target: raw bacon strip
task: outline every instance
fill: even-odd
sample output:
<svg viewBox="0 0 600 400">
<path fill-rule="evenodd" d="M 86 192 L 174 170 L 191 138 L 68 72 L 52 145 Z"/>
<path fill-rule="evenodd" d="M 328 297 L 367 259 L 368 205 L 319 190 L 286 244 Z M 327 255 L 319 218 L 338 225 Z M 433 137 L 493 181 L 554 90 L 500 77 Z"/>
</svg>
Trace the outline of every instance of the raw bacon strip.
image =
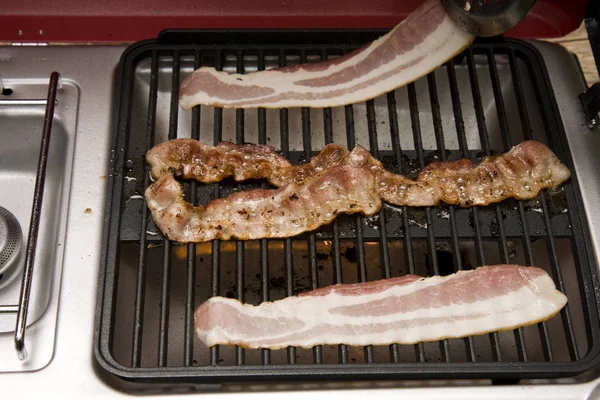
<svg viewBox="0 0 600 400">
<path fill-rule="evenodd" d="M 147 154 L 147 159 L 156 178 L 169 171 L 184 178 L 193 178 L 205 183 L 216 182 L 231 176 L 237 181 L 263 178 L 279 188 L 293 182 L 298 185 L 331 167 L 345 165 L 368 170 L 376 176 L 376 193 L 387 203 L 402 206 L 435 206 L 441 202 L 463 206 L 486 205 L 504 200 L 511 197 L 524 200 L 535 198 L 541 190 L 558 186 L 570 178 L 570 171 L 548 147 L 538 141 L 524 141 L 501 155 L 485 158 L 476 166 L 466 159 L 449 162 L 433 162 L 426 166 L 415 181 L 385 170 L 381 162 L 372 157 L 366 149 L 358 144 L 351 152 L 337 144 L 329 144 L 308 163 L 294 166 L 269 146 L 248 144 L 240 145 L 225 142 L 213 147 L 191 139 L 177 139 L 154 146 Z"/>
<path fill-rule="evenodd" d="M 245 108 L 260 107 L 273 108 L 296 107 L 327 107 L 340 106 L 368 100 L 407 84 L 425 75 L 444 63 L 470 45 L 474 37 L 459 28 L 448 16 L 439 0 L 428 0 L 388 33 L 380 38 L 342 57 L 317 63 L 305 64 L 243 74 L 232 74 L 207 67 L 198 68 L 182 82 L 180 90 L 180 106 L 187 110 L 199 104 L 230 108 Z"/>
<path fill-rule="evenodd" d="M 481 266 L 473 271 L 461 271 L 445 277 L 437 276 L 425 278 L 413 275 L 372 282 L 353 284 L 339 284 L 256 306 L 221 297 L 213 297 L 199 306 L 195 312 L 195 331 L 199 339 L 209 347 L 220 344 L 235 345 L 247 348 L 261 348 L 280 349 L 289 346 L 308 348 L 318 345 L 330 345 L 343 344 L 357 346 L 373 345 L 408 344 L 469 336 L 510 329 L 533 324 L 549 319 L 560 311 L 567 302 L 566 296 L 556 289 L 554 282 L 545 271 L 537 267 L 526 267 L 514 265 Z"/>
<path fill-rule="evenodd" d="M 368 170 L 346 166 L 337 166 L 313 177 L 300 185 L 293 183 L 278 189 L 258 189 L 234 193 L 226 197 L 209 202 L 206 206 L 195 207 L 183 199 L 183 190 L 172 174 L 168 173 L 163 175 L 146 190 L 145 194 L 148 206 L 158 227 L 168 239 L 184 243 L 189 242 L 202 242 L 218 239 L 228 240 L 233 239 L 249 240 L 263 238 L 280 238 L 293 236 L 329 223 L 340 213 L 353 213 L 360 212 L 364 215 L 372 215 L 381 208 L 381 200 L 375 193 L 375 178 Z"/>
</svg>

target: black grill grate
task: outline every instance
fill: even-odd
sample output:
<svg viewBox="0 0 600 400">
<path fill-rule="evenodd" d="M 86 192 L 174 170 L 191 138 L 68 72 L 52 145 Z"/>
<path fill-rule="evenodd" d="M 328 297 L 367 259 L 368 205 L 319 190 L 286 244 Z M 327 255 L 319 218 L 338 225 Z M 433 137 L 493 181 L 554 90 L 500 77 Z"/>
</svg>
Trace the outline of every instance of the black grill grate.
<svg viewBox="0 0 600 400">
<path fill-rule="evenodd" d="M 534 49 L 518 41 L 476 42 L 465 52 L 419 81 L 370 101 L 336 109 L 228 110 L 197 106 L 190 112 L 180 111 L 177 100 L 180 80 L 202 64 L 239 72 L 337 57 L 382 34 L 377 31 L 315 31 L 311 32 L 170 32 L 155 40 L 132 45 L 124 54 L 119 70 L 118 117 L 110 180 L 95 351 L 99 364 L 116 375 L 135 381 L 215 383 L 264 380 L 480 378 L 499 379 L 550 378 L 573 375 L 588 369 L 598 361 L 599 326 L 593 284 L 597 280 L 577 179 L 542 61 Z M 535 139 L 547 143 L 572 170 L 574 176 L 562 189 L 546 192 L 531 202 L 508 200 L 496 205 L 467 209 L 451 206 L 419 208 L 384 206 L 376 216 L 344 215 L 320 230 L 284 240 L 239 241 L 181 245 L 164 240 L 154 225 L 142 197 L 150 177 L 143 156 L 155 143 L 181 136 L 217 143 L 223 140 L 271 144 L 294 163 L 305 161 L 325 144 L 336 141 L 352 148 L 357 142 L 366 147 L 391 170 L 414 177 L 430 160 L 478 159 L 503 152 L 524 139 Z M 544 267 L 570 300 L 560 315 L 546 322 L 508 332 L 406 346 L 317 346 L 313 349 L 251 350 L 222 346 L 207 349 L 193 337 L 193 313 L 198 304 L 220 294 L 255 304 L 331 284 L 368 281 L 411 273 L 423 275 L 445 274 L 493 263 L 517 263 Z M 186 198 L 197 205 L 248 188 L 268 186 L 263 182 L 204 184 L 184 182 Z"/>
</svg>

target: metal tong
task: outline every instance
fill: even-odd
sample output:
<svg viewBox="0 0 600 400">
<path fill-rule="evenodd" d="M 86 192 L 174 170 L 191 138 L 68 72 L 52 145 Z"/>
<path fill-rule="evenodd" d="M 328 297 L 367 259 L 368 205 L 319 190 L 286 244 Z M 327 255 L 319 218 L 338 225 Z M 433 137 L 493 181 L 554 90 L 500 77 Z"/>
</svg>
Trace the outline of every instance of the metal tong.
<svg viewBox="0 0 600 400">
<path fill-rule="evenodd" d="M 456 22 L 458 26 L 474 36 L 483 36 L 485 37 L 501 35 L 515 26 L 522 20 L 535 3 L 536 0 L 442 0 L 442 4 L 451 18 Z"/>
</svg>

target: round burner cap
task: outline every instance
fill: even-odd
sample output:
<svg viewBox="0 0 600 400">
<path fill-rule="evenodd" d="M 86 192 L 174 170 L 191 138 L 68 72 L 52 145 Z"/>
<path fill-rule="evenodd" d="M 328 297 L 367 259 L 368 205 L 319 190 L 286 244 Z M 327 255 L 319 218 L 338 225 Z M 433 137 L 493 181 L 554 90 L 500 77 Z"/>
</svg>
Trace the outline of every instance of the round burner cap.
<svg viewBox="0 0 600 400">
<path fill-rule="evenodd" d="M 20 225 L 14 215 L 4 208 L 0 206 L 0 274 L 2 274 L 14 265 L 18 260 L 22 245 L 22 233 Z"/>
</svg>

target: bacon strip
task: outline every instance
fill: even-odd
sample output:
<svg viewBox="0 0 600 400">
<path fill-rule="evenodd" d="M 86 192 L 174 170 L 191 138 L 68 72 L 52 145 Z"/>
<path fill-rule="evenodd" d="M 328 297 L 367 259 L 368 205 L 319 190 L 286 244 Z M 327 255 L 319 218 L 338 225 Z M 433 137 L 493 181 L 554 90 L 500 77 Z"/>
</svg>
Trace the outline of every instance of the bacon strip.
<svg viewBox="0 0 600 400">
<path fill-rule="evenodd" d="M 249 179 L 266 179 L 276 187 L 282 187 L 292 182 L 298 185 L 332 167 L 345 165 L 368 170 L 376 177 L 375 191 L 383 201 L 400 206 L 434 206 L 442 202 L 465 207 L 495 203 L 510 197 L 524 200 L 535 198 L 541 190 L 558 186 L 570 178 L 570 171 L 548 147 L 538 141 L 524 141 L 502 155 L 484 158 L 477 166 L 466 159 L 448 162 L 433 162 L 426 166 L 415 181 L 385 170 L 381 162 L 372 157 L 366 149 L 358 144 L 351 152 L 337 144 L 329 144 L 308 163 L 294 166 L 269 146 L 249 144 L 239 145 L 225 142 L 213 147 L 191 139 L 176 139 L 156 145 L 147 153 L 147 160 L 156 178 L 169 171 L 181 177 L 207 183 L 216 182 L 231 176 L 237 181 Z"/>
<path fill-rule="evenodd" d="M 299 184 L 332 166 L 341 165 L 343 160 L 349 153 L 347 149 L 337 144 L 329 144 L 306 164 L 294 166 L 270 146 L 254 144 L 234 144 L 230 142 L 222 142 L 213 147 L 192 139 L 180 138 L 158 144 L 147 152 L 146 159 L 151 168 L 152 175 L 157 178 L 170 171 L 177 176 L 187 179 L 195 179 L 203 183 L 214 183 L 230 177 L 239 182 L 250 179 L 266 179 L 276 187 L 281 187 L 292 181 Z"/>
<path fill-rule="evenodd" d="M 208 347 L 221 344 L 253 348 L 281 349 L 290 346 L 308 348 L 318 345 L 331 345 L 342 344 L 358 346 L 372 345 L 409 344 L 482 334 L 534 324 L 551 318 L 567 304 L 567 297 L 556 289 L 554 282 L 545 271 L 537 267 L 526 267 L 514 265 L 481 266 L 473 271 L 460 271 L 452 275 L 423 278 L 415 275 L 357 284 L 340 284 L 314 290 L 310 292 L 255 306 L 224 297 L 213 297 L 199 306 L 194 314 L 196 335 Z"/>
<path fill-rule="evenodd" d="M 297 107 L 327 107 L 340 106 L 368 100 L 407 84 L 427 74 L 469 46 L 475 38 L 459 28 L 448 16 L 439 0 L 428 0 L 386 35 L 342 57 L 322 62 L 305 64 L 243 74 L 231 74 L 208 67 L 201 67 L 185 78 L 180 87 L 180 106 L 186 110 L 200 104 L 231 108 L 265 107 L 270 108 Z"/>
<path fill-rule="evenodd" d="M 202 242 L 218 239 L 228 240 L 233 239 L 249 240 L 263 238 L 279 238 L 297 235 L 303 232 L 313 230 L 332 221 L 341 213 L 353 213 L 360 212 L 364 215 L 372 215 L 381 208 L 381 200 L 375 193 L 375 180 L 372 174 L 365 169 L 346 166 L 339 166 L 328 169 L 324 173 L 315 175 L 301 185 L 293 183 L 278 189 L 259 189 L 234 193 L 226 197 L 209 202 L 206 206 L 196 207 L 183 200 L 183 190 L 171 173 L 166 173 L 148 188 L 145 193 L 147 204 L 158 227 L 168 239 L 184 243 L 189 242 Z"/>
<path fill-rule="evenodd" d="M 503 201 L 508 198 L 527 200 L 535 198 L 542 190 L 559 186 L 570 178 L 570 171 L 546 145 L 536 141 L 525 141 L 513 147 L 507 152 L 497 156 L 486 157 L 476 166 L 470 160 L 462 159 L 458 161 L 432 162 L 423 169 L 415 182 L 401 176 L 385 171 L 380 163 L 371 169 L 377 177 L 378 193 L 384 201 L 401 206 L 434 206 L 442 202 L 463 207 L 482 206 Z"/>
</svg>

